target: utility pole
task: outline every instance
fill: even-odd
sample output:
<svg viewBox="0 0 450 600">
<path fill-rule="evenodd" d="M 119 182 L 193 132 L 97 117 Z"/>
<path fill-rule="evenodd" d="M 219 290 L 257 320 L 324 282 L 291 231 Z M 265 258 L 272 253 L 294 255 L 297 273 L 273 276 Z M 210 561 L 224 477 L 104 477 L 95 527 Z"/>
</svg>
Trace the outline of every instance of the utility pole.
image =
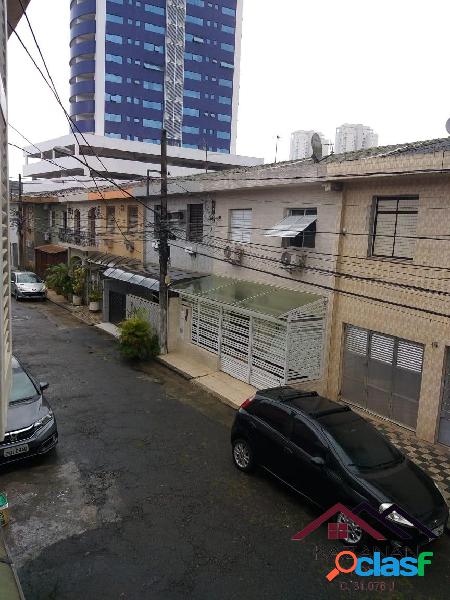
<svg viewBox="0 0 450 600">
<path fill-rule="evenodd" d="M 161 354 L 167 354 L 168 350 L 167 346 L 168 314 L 168 286 L 170 282 L 168 276 L 169 245 L 168 244 L 168 224 L 167 201 L 168 190 L 167 143 L 167 131 L 163 128 L 161 138 L 161 199 L 160 212 L 159 235 L 159 255 L 160 271 L 159 294 L 160 322 L 160 350 Z"/>
<path fill-rule="evenodd" d="M 18 244 L 19 254 L 18 261 L 19 265 L 17 266 L 24 268 L 25 266 L 25 248 L 24 239 L 25 217 L 22 194 L 22 178 L 20 173 L 18 176 L 19 189 L 18 190 L 18 222 L 17 220 Z"/>
</svg>

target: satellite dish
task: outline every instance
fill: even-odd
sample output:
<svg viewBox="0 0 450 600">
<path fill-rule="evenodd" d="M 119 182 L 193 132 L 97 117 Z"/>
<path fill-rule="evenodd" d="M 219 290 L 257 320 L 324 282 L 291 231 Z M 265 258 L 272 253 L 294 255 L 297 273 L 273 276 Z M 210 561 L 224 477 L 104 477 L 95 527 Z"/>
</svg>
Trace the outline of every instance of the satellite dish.
<svg viewBox="0 0 450 600">
<path fill-rule="evenodd" d="M 322 144 L 320 137 L 317 133 L 314 133 L 311 139 L 312 153 L 312 157 L 314 161 L 315 162 L 319 162 L 322 158 L 323 153 Z"/>
<path fill-rule="evenodd" d="M 446 128 L 447 134 L 448 132 L 450 136 L 450 118 L 449 118 L 446 123 Z"/>
</svg>

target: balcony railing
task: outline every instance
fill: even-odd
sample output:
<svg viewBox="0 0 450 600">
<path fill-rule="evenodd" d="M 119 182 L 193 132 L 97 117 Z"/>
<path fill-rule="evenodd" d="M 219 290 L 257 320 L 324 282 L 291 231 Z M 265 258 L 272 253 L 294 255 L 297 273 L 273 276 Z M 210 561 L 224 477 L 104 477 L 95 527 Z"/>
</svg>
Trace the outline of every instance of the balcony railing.
<svg viewBox="0 0 450 600">
<path fill-rule="evenodd" d="M 98 246 L 96 237 L 89 232 L 60 228 L 58 235 L 59 241 L 66 243 L 84 247 L 94 247 Z"/>
</svg>

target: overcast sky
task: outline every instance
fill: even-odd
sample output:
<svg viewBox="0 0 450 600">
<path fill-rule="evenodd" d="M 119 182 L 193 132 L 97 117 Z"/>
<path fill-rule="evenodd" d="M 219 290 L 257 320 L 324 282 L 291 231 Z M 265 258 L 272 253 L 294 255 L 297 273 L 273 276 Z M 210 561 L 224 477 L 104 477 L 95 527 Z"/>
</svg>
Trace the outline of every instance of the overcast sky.
<svg viewBox="0 0 450 600">
<path fill-rule="evenodd" d="M 450 2 L 446 0 L 380 0 L 373 2 L 358 0 L 276 0 L 244 0 L 244 16 L 237 151 L 241 154 L 263 157 L 273 162 L 276 136 L 281 135 L 279 159 L 288 159 L 290 133 L 296 129 L 318 129 L 333 140 L 336 127 L 344 122 L 363 123 L 373 127 L 379 134 L 380 145 L 446 136 L 445 123 L 450 114 L 450 50 L 448 45 L 450 21 Z M 9 43 L 9 121 L 34 143 L 68 133 L 68 126 L 60 108 L 14 36 Z M 68 108 L 69 83 L 69 0 L 31 0 L 28 14 L 61 97 Z M 22 155 L 14 149 L 11 153 L 10 174 L 15 177 L 21 169 Z M 24 19 L 17 30 L 31 50 L 33 45 Z M 16 134 L 10 131 L 10 141 L 21 146 L 27 144 Z"/>
</svg>

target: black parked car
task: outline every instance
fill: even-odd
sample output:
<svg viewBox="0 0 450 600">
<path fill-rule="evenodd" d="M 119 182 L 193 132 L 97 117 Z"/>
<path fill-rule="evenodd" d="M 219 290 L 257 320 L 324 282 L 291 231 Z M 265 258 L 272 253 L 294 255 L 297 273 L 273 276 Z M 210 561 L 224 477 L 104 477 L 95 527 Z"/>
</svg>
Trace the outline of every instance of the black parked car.
<svg viewBox="0 0 450 600">
<path fill-rule="evenodd" d="M 36 455 L 45 454 L 57 445 L 58 435 L 56 421 L 51 408 L 43 396 L 43 391 L 48 387 L 47 383 L 37 383 L 14 356 L 12 362 L 12 385 L 8 407 L 6 432 L 4 440 L 0 442 L 0 465 Z"/>
<path fill-rule="evenodd" d="M 339 501 L 351 510 L 365 500 L 380 513 L 394 503 L 439 536 L 443 533 L 448 519 L 449 510 L 439 488 L 428 475 L 406 457 L 368 422 L 348 407 L 329 400 L 311 392 L 301 392 L 288 386 L 258 391 L 255 397 L 244 402 L 237 414 L 231 432 L 232 454 L 235 465 L 242 471 L 251 471 L 257 464 L 326 511 Z M 400 514 L 393 512 L 390 517 L 392 523 L 410 534 L 415 542 L 429 541 Z M 347 543 L 360 544 L 364 536 L 360 528 L 340 513 L 337 520 L 349 524 Z M 378 521 L 361 515 L 370 524 L 379 530 Z M 395 539 L 389 532 L 386 537 Z"/>
</svg>

